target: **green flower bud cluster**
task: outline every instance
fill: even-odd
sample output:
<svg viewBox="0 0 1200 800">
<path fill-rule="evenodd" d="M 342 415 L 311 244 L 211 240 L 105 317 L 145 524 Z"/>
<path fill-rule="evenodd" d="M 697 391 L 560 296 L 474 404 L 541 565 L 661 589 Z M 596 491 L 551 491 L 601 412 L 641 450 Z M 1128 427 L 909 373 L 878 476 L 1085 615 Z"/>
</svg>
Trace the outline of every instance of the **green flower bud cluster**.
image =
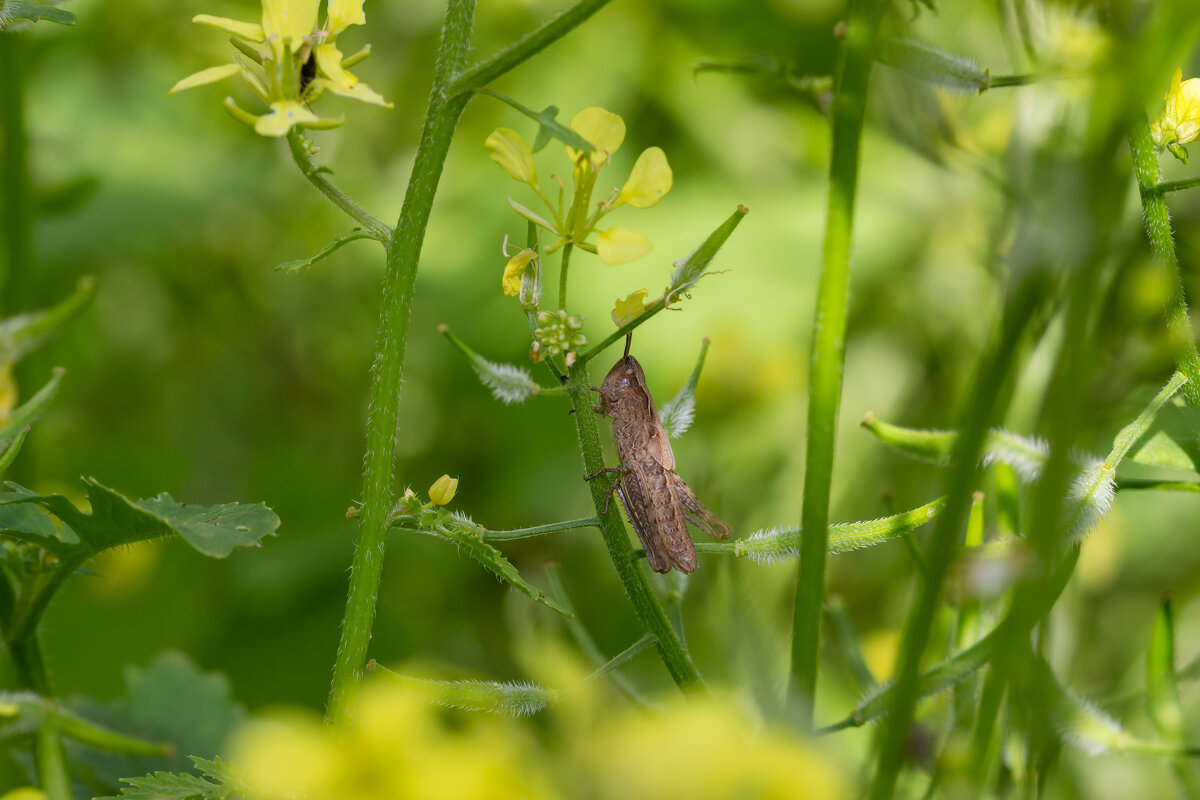
<svg viewBox="0 0 1200 800">
<path fill-rule="evenodd" d="M 575 350 L 588 344 L 586 337 L 581 331 L 583 321 L 581 317 L 568 314 L 564 309 L 556 312 L 544 311 L 537 314 L 538 329 L 535 331 L 534 360 L 538 360 L 542 352 L 548 352 L 552 357 L 566 352 L 568 366 L 572 363 Z"/>
</svg>

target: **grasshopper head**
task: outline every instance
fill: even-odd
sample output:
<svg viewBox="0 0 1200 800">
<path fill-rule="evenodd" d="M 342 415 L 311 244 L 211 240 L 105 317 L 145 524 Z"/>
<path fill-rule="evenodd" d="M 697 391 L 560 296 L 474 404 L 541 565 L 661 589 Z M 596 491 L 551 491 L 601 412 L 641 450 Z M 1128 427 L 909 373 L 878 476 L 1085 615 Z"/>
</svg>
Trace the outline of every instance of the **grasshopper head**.
<svg viewBox="0 0 1200 800">
<path fill-rule="evenodd" d="M 616 363 L 606 376 L 599 390 L 601 413 L 613 417 L 626 417 L 641 416 L 637 411 L 645 407 L 650 402 L 643 370 L 637 360 L 632 355 L 626 355 Z"/>
</svg>

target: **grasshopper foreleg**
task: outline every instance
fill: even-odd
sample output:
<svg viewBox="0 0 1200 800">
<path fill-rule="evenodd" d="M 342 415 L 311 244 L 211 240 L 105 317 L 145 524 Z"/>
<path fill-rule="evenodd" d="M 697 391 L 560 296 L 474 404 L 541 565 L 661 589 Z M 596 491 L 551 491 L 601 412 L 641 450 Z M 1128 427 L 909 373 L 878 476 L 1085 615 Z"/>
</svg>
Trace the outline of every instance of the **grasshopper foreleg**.
<svg viewBox="0 0 1200 800">
<path fill-rule="evenodd" d="M 609 467 L 607 468 L 602 468 L 591 474 L 583 477 L 585 481 L 590 481 L 602 474 L 609 473 L 619 473 L 607 490 L 603 509 L 601 511 L 601 515 L 607 515 L 612 497 L 620 485 L 621 481 L 629 472 L 622 467 Z"/>
</svg>

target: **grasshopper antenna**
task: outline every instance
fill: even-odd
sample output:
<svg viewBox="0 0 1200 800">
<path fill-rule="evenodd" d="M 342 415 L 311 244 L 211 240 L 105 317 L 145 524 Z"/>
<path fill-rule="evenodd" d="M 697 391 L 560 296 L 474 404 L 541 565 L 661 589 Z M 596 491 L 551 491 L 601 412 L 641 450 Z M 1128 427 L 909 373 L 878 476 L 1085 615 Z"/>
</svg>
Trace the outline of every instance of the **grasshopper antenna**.
<svg viewBox="0 0 1200 800">
<path fill-rule="evenodd" d="M 627 333 L 624 353 L 624 357 L 628 357 L 630 355 L 630 351 L 632 342 L 632 332 Z"/>
</svg>

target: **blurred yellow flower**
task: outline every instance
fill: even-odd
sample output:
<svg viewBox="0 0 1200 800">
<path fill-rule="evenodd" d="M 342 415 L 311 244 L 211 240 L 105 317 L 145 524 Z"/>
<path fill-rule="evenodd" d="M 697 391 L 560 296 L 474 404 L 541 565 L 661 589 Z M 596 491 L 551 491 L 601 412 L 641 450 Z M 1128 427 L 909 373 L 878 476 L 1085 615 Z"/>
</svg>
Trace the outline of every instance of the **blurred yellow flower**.
<svg viewBox="0 0 1200 800">
<path fill-rule="evenodd" d="M 1186 164 L 1188 154 L 1182 146 L 1200 137 L 1200 78 L 1193 78 L 1186 81 L 1182 81 L 1182 70 L 1177 68 L 1173 75 L 1170 88 L 1165 97 L 1164 109 L 1160 116 L 1150 124 L 1151 136 L 1158 149 L 1166 149 Z"/>
<path fill-rule="evenodd" d="M 6 420 L 17 405 L 19 397 L 19 391 L 13 373 L 13 363 L 8 363 L 0 364 L 0 422 Z"/>
<path fill-rule="evenodd" d="M 490 158 L 494 161 L 513 179 L 529 185 L 537 190 L 537 177 L 531 148 L 521 135 L 515 131 L 507 128 L 498 128 L 490 134 L 484 144 Z"/>
<path fill-rule="evenodd" d="M 617 299 L 611 314 L 614 324 L 621 327 L 631 322 L 645 312 L 644 301 L 648 294 L 647 290 L 641 289 L 630 294 L 623 300 Z"/>
<path fill-rule="evenodd" d="M 620 228 L 611 228 L 597 232 L 596 247 L 599 256 L 604 263 L 610 266 L 620 265 L 637 259 L 649 252 L 652 248 L 651 242 L 641 233 L 635 230 Z"/>
<path fill-rule="evenodd" d="M 452 501 L 456 493 L 459 482 L 457 478 L 451 478 L 448 474 L 444 474 L 433 483 L 429 490 L 429 496 L 432 502 L 437 505 L 446 505 Z"/>
<path fill-rule="evenodd" d="M 642 152 L 635 164 L 628 179 L 620 192 L 614 206 L 626 203 L 637 208 L 648 208 L 657 203 L 659 199 L 669 191 L 673 182 L 673 174 L 662 148 L 652 147 Z"/>
<path fill-rule="evenodd" d="M 223 102 L 234 118 L 251 126 L 262 136 L 282 137 L 294 127 L 327 128 L 342 124 L 342 119 L 320 118 L 308 108 L 326 92 L 391 108 L 390 103 L 348 71 L 347 67 L 364 59 L 369 53 L 369 47 L 347 58 L 335 45 L 337 36 L 351 25 L 366 24 L 361 0 L 328 0 L 325 27 L 318 27 L 321 0 L 262 0 L 262 24 L 202 14 L 194 17 L 194 22 L 224 31 L 242 43 L 231 63 L 205 69 L 184 78 L 175 84 L 168 94 L 212 83 L 239 74 L 251 89 L 272 111 L 260 117 L 242 110 L 228 96 Z"/>
<path fill-rule="evenodd" d="M 47 800 L 45 793 L 38 789 L 31 787 L 21 787 L 7 792 L 3 795 L 0 795 L 0 800 Z"/>
</svg>

